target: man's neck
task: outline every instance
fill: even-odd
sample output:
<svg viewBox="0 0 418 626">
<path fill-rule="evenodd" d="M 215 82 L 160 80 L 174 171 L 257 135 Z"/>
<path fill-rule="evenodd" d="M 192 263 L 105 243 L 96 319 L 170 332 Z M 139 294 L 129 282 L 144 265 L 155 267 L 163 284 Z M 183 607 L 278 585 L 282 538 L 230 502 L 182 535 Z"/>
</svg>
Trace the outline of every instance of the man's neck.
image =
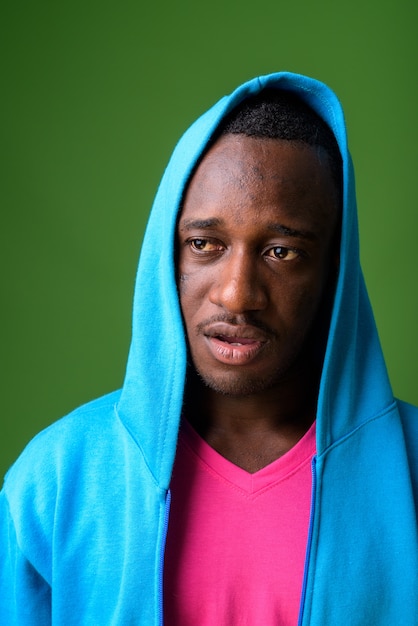
<svg viewBox="0 0 418 626">
<path fill-rule="evenodd" d="M 312 380 L 312 373 L 309 382 L 303 376 L 295 380 L 252 395 L 234 396 L 220 394 L 205 386 L 193 373 L 187 385 L 184 409 L 184 415 L 204 440 L 223 456 L 233 463 L 251 473 L 255 472 L 279 458 L 295 445 L 311 426 L 315 418 L 318 382 Z"/>
</svg>

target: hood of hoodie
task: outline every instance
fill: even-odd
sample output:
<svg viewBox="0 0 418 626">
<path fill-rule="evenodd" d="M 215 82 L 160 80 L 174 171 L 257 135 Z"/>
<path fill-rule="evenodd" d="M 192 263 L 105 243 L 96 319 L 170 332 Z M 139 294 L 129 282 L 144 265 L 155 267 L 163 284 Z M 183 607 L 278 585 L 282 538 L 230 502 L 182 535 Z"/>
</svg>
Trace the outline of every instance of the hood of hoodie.
<svg viewBox="0 0 418 626">
<path fill-rule="evenodd" d="M 354 173 L 348 148 L 343 110 L 334 92 L 322 82 L 300 75 L 282 72 L 259 77 L 242 84 L 230 96 L 225 96 L 191 126 L 177 144 L 160 184 L 149 219 L 142 247 L 135 286 L 132 339 L 124 384 L 117 409 L 120 418 L 137 443 L 156 482 L 163 490 L 168 488 L 175 454 L 185 381 L 187 348 L 176 283 L 175 258 L 175 241 L 177 217 L 186 185 L 193 169 L 222 118 L 241 101 L 267 87 L 293 91 L 324 119 L 336 137 L 343 160 L 343 207 L 339 270 L 317 405 L 317 451 L 319 456 L 331 445 L 382 411 L 394 401 L 359 261 L 359 245 Z"/>
</svg>

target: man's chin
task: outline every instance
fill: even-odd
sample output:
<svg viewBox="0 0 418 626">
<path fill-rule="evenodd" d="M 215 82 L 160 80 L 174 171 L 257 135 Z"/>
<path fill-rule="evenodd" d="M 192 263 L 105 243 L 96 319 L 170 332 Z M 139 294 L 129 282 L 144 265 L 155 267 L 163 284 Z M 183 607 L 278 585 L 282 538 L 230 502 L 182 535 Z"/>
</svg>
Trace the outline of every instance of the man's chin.
<svg viewBox="0 0 418 626">
<path fill-rule="evenodd" d="M 272 388 L 279 383 L 279 377 L 277 373 L 269 378 L 253 375 L 240 373 L 233 376 L 211 376 L 205 375 L 198 371 L 198 375 L 204 385 L 216 393 L 227 396 L 236 397 L 243 397 L 257 394 Z"/>
</svg>

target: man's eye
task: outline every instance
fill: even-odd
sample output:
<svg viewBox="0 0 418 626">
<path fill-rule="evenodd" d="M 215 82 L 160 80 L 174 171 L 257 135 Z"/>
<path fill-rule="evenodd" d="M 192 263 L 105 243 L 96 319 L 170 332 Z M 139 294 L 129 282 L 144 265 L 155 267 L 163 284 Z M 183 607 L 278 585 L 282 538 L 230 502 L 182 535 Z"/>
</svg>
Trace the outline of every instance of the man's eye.
<svg viewBox="0 0 418 626">
<path fill-rule="evenodd" d="M 195 238 L 189 241 L 189 246 L 196 251 L 203 252 L 209 252 L 218 250 L 219 246 L 214 242 L 210 240 L 206 239 L 199 238 Z"/>
<path fill-rule="evenodd" d="M 275 259 L 286 260 L 292 260 L 298 257 L 299 255 L 297 251 L 293 249 L 282 246 L 276 246 L 269 249 L 266 254 L 267 256 Z"/>
</svg>

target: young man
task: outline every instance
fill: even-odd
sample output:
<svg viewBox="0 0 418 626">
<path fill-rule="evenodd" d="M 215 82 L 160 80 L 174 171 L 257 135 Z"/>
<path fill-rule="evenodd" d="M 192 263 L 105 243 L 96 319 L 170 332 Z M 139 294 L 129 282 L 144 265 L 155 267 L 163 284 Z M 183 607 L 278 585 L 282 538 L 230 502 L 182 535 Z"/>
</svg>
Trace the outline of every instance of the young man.
<svg viewBox="0 0 418 626">
<path fill-rule="evenodd" d="M 176 148 L 157 195 L 143 243 L 135 296 L 133 337 L 123 389 L 81 408 L 37 436 L 10 470 L 2 494 L 3 513 L 1 619 L 4 624 L 159 624 L 182 625 L 372 625 L 414 624 L 418 613 L 418 560 L 416 524 L 418 414 L 415 409 L 393 399 L 359 264 L 354 187 L 341 107 L 327 86 L 305 77 L 285 73 L 254 79 L 223 99 L 191 127 Z"/>
</svg>

